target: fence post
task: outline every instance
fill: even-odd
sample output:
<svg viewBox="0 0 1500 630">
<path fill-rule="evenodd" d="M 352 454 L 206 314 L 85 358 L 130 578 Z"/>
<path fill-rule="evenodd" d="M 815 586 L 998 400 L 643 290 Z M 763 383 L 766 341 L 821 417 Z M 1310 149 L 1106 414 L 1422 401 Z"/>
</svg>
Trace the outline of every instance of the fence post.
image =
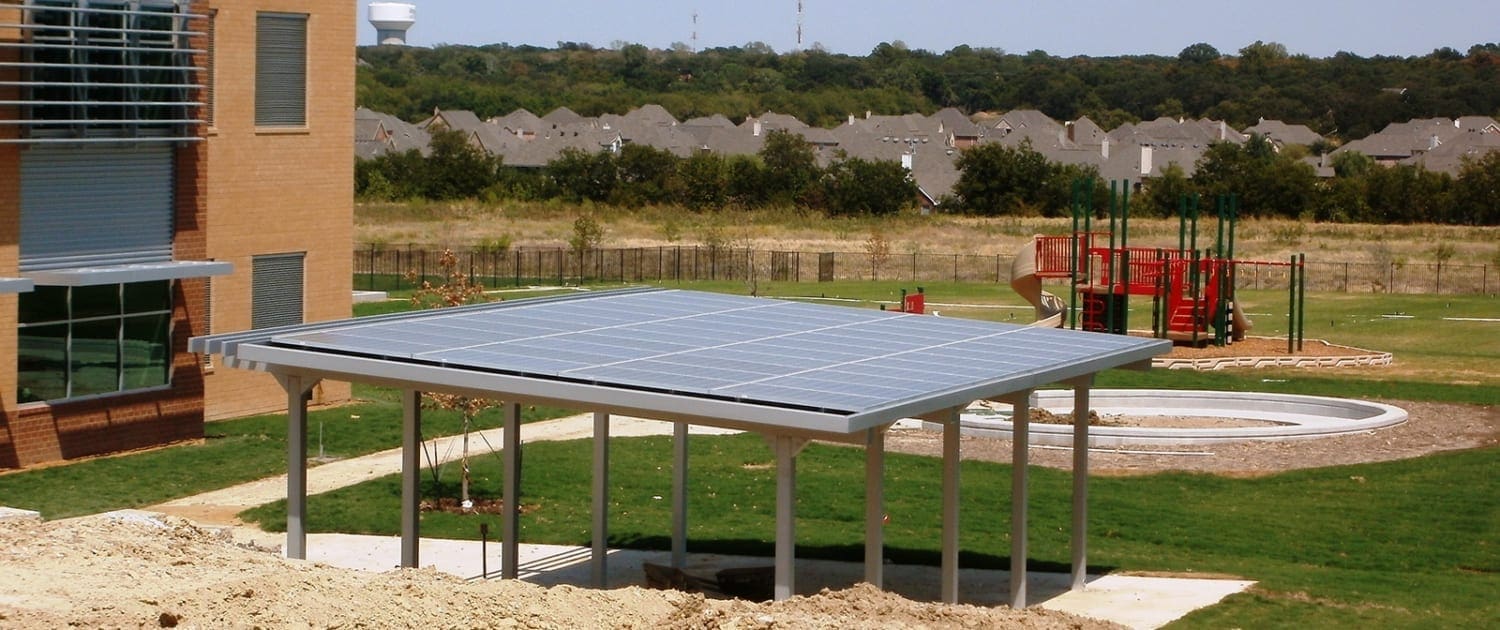
<svg viewBox="0 0 1500 630">
<path fill-rule="evenodd" d="M 959 255 L 954 253 L 953 271 L 954 269 L 953 280 L 955 283 L 958 282 L 959 274 Z"/>
</svg>

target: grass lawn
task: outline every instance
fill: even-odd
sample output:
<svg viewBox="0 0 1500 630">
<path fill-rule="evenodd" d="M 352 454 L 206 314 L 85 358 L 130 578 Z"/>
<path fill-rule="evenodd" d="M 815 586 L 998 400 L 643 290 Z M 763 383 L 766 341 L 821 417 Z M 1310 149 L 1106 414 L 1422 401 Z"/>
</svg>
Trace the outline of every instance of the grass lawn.
<svg viewBox="0 0 1500 630">
<path fill-rule="evenodd" d="M 1299 471 L 1249 480 L 1180 473 L 1092 480 L 1090 563 L 1094 570 L 1230 574 L 1260 581 L 1257 589 L 1183 620 L 1184 627 L 1357 626 L 1482 625 L 1500 612 L 1493 595 L 1500 590 L 1500 475 L 1476 473 L 1500 470 L 1500 447 L 1394 462 Z M 775 484 L 772 453 L 758 436 L 695 437 L 691 443 L 690 550 L 773 556 Z M 798 459 L 798 556 L 858 561 L 863 556 L 862 450 L 813 444 Z M 527 444 L 523 461 L 523 542 L 586 545 L 590 542 L 590 441 Z M 670 437 L 616 438 L 611 455 L 611 546 L 667 549 L 670 519 Z M 940 460 L 893 454 L 887 457 L 888 556 L 897 562 L 937 564 L 940 550 Z M 971 461 L 963 463 L 961 543 L 965 567 L 1007 568 L 1009 545 L 1009 466 Z M 395 475 L 309 499 L 308 530 L 398 535 L 400 479 Z M 1036 467 L 1031 476 L 1031 557 L 1034 570 L 1067 570 L 1070 474 Z M 424 513 L 424 536 L 477 539 L 481 522 L 498 532 L 498 516 Z M 473 492 L 483 498 L 499 497 L 502 471 L 492 457 L 474 465 Z M 285 528 L 284 502 L 257 508 L 241 515 L 270 530 Z M 438 485 L 425 478 L 424 496 L 455 495 L 453 475 Z"/>
<path fill-rule="evenodd" d="M 142 507 L 276 475 L 286 473 L 286 414 L 269 414 L 207 424 L 203 441 L 0 475 L 0 505 L 40 511 L 45 519 L 56 519 L 120 509 Z M 328 457 L 348 458 L 400 446 L 402 418 L 398 393 L 388 390 L 356 386 L 355 394 L 363 402 L 309 412 L 309 455 L 316 457 L 321 450 Z M 461 417 L 456 413 L 433 410 L 423 413 L 424 437 L 452 435 L 461 431 Z M 570 412 L 553 408 L 523 408 L 523 422 L 562 416 Z M 503 423 L 499 409 L 491 409 L 476 418 L 476 428 L 495 428 Z"/>
</svg>

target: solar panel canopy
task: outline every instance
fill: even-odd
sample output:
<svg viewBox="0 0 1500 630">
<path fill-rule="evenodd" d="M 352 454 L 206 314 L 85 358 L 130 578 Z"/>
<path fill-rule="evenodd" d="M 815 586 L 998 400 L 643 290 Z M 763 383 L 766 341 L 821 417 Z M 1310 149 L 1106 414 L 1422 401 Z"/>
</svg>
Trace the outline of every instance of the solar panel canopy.
<svg viewBox="0 0 1500 630">
<path fill-rule="evenodd" d="M 372 359 L 417 369 L 436 368 L 621 391 L 638 392 L 849 417 L 911 410 L 930 400 L 943 405 L 970 395 L 970 401 L 1145 360 L 1170 348 L 1166 341 L 683 290 L 639 290 L 509 302 L 296 327 L 238 340 L 263 348 L 259 359 L 313 356 Z M 275 348 L 299 351 L 277 356 Z"/>
</svg>

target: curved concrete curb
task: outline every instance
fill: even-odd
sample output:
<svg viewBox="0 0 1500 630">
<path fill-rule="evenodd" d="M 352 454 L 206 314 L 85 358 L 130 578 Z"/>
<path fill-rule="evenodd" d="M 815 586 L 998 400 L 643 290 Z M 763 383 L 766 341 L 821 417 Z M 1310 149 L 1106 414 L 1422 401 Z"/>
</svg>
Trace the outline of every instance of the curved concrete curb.
<svg viewBox="0 0 1500 630">
<path fill-rule="evenodd" d="M 1254 440 L 1306 439 L 1369 431 L 1402 423 L 1408 418 L 1405 410 L 1386 404 L 1349 399 L 1273 393 L 1143 389 L 1139 390 L 1094 390 L 1091 394 L 1091 406 L 1098 414 L 1140 416 L 1161 415 L 1218 417 L 1265 421 L 1265 426 L 1222 428 L 1163 428 L 1090 426 L 1090 447 L 1116 447 L 1134 445 L 1192 445 Z M 1008 414 L 972 408 L 961 416 L 962 431 L 970 435 L 1009 438 L 1012 426 Z M 1032 444 L 1071 445 L 1072 425 L 1031 423 L 1030 437 Z M 1068 390 L 1037 391 L 1033 406 L 1055 413 L 1067 414 L 1072 412 L 1072 392 Z"/>
<path fill-rule="evenodd" d="M 1345 349 L 1351 352 L 1347 355 L 1325 356 L 1272 356 L 1250 357 L 1223 357 L 1192 359 L 1155 358 L 1152 362 L 1152 367 L 1162 369 L 1190 369 L 1206 371 L 1235 368 L 1259 368 L 1282 367 L 1309 368 L 1330 368 L 1390 365 L 1393 357 L 1392 353 L 1373 351 L 1330 343 L 1322 340 L 1304 340 L 1322 344 L 1326 347 Z"/>
</svg>

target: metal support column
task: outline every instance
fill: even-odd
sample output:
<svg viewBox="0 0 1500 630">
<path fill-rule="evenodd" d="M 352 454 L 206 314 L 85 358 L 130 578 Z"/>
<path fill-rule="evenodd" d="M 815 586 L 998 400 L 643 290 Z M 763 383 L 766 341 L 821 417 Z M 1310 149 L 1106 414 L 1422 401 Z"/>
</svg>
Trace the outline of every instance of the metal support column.
<svg viewBox="0 0 1500 630">
<path fill-rule="evenodd" d="M 1072 482 L 1071 565 L 1071 590 L 1081 590 L 1085 587 L 1087 568 L 1086 564 L 1087 548 L 1087 498 L 1088 492 L 1090 395 L 1093 379 L 1092 375 L 1074 381 L 1074 419 Z"/>
<path fill-rule="evenodd" d="M 609 494 L 609 413 L 597 412 L 594 414 L 593 457 L 592 554 L 592 575 L 593 583 L 596 588 L 605 588 L 607 580 L 607 554 Z"/>
<path fill-rule="evenodd" d="M 1018 610 L 1026 606 L 1027 594 L 1027 529 L 1029 430 L 1030 390 L 1016 393 L 1012 421 L 1013 426 L 1012 483 L 1012 534 L 1010 580 L 1010 606 Z"/>
<path fill-rule="evenodd" d="M 519 555 L 518 533 L 519 529 L 519 512 L 518 508 L 521 471 L 520 466 L 520 438 L 519 434 L 520 416 L 520 403 L 508 402 L 504 404 L 504 424 L 502 454 L 503 477 L 502 508 L 502 566 L 501 577 L 505 579 L 514 579 L 518 577 Z"/>
<path fill-rule="evenodd" d="M 671 527 L 671 566 L 680 569 L 686 566 L 687 516 L 688 448 L 689 424 L 678 422 L 674 423 L 673 436 L 672 520 Z"/>
<path fill-rule="evenodd" d="M 403 417 L 401 469 L 402 481 L 401 516 L 401 566 L 407 568 L 419 567 L 420 526 L 421 420 L 421 392 L 413 390 L 402 390 Z"/>
<path fill-rule="evenodd" d="M 306 537 L 305 520 L 307 500 L 307 407 L 306 395 L 316 381 L 309 381 L 298 375 L 288 375 L 278 377 L 287 395 L 288 417 L 287 457 L 288 463 L 287 490 L 286 558 L 306 559 Z"/>
<path fill-rule="evenodd" d="M 774 601 L 786 600 L 795 594 L 794 576 L 795 572 L 795 543 L 796 457 L 807 440 L 785 435 L 772 436 L 776 460 L 777 476 L 776 501 L 776 521 L 774 575 Z"/>
<path fill-rule="evenodd" d="M 865 554 L 865 581 L 879 589 L 883 584 L 883 560 L 884 494 L 883 490 L 884 464 L 884 426 L 867 430 L 865 449 L 865 485 L 866 519 Z"/>
<path fill-rule="evenodd" d="M 941 576 L 941 601 L 952 604 L 957 602 L 958 592 L 959 542 L 960 434 L 960 409 L 950 411 L 943 425 L 942 523 L 940 572 Z"/>
</svg>

